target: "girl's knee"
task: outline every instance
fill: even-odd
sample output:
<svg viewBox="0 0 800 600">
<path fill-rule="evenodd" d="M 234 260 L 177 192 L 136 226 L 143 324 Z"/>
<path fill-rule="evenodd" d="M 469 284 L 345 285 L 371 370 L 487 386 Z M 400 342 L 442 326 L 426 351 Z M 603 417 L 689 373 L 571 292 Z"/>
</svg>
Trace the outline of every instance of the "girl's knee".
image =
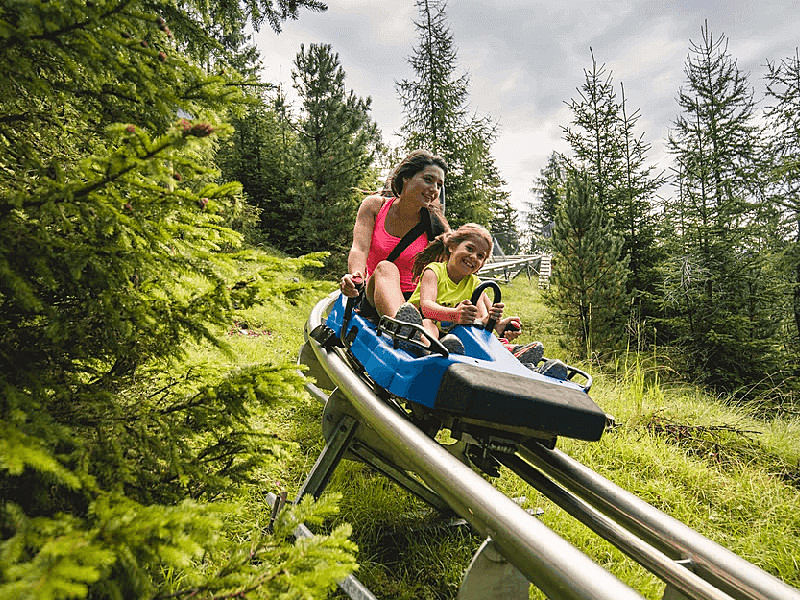
<svg viewBox="0 0 800 600">
<path fill-rule="evenodd" d="M 428 319 L 423 319 L 423 326 L 426 331 L 433 337 L 437 339 L 440 337 L 438 328 L 436 324 L 432 320 Z"/>
</svg>

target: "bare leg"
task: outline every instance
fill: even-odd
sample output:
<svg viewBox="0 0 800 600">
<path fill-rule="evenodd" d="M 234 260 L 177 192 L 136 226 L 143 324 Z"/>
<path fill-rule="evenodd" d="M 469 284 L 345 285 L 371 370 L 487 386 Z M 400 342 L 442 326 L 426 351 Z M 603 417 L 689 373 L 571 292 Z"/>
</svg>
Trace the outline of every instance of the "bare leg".
<svg viewBox="0 0 800 600">
<path fill-rule="evenodd" d="M 406 301 L 400 289 L 400 272 L 394 263 L 387 261 L 382 261 L 377 265 L 375 270 L 369 278 L 366 293 L 367 298 L 375 307 L 379 314 L 394 317 L 398 308 Z"/>
<path fill-rule="evenodd" d="M 440 337 L 438 328 L 432 320 L 428 319 L 423 319 L 423 326 L 428 334 L 430 334 L 433 338 L 437 339 Z"/>
</svg>

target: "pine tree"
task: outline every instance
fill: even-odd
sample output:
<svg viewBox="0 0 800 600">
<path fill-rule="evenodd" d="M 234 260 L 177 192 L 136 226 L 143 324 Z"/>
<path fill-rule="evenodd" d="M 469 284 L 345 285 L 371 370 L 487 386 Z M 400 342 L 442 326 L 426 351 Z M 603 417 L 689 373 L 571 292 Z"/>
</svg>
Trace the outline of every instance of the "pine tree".
<svg viewBox="0 0 800 600">
<path fill-rule="evenodd" d="M 299 118 L 294 173 L 296 183 L 295 196 L 296 209 L 299 213 L 299 220 L 292 240 L 298 253 L 310 248 L 331 251 L 331 267 L 338 272 L 342 267 L 341 261 L 349 247 L 353 223 L 361 196 L 357 190 L 368 186 L 375 174 L 370 171 L 380 145 L 380 135 L 369 115 L 371 100 L 358 98 L 352 91 L 348 92 L 344 84 L 345 73 L 340 65 L 338 56 L 328 44 L 311 44 L 307 50 L 302 46 L 295 60 L 295 68 L 292 73 L 295 87 L 302 101 L 302 114 Z"/>
<path fill-rule="evenodd" d="M 285 252 L 295 252 L 296 248 L 290 239 L 295 233 L 293 227 L 285 227 L 284 223 L 300 223 L 300 212 L 293 200 L 292 191 L 294 187 L 292 157 L 298 140 L 288 114 L 289 107 L 281 90 L 277 89 L 273 98 L 258 96 L 257 101 L 240 116 L 235 115 L 230 118 L 235 133 L 222 143 L 215 157 L 224 178 L 240 181 L 248 201 L 258 212 L 257 232 L 253 232 L 253 237 Z"/>
<path fill-rule="evenodd" d="M 758 381 L 776 369 L 775 336 L 780 319 L 775 319 L 774 282 L 759 220 L 760 209 L 752 175 L 756 161 L 756 132 L 752 120 L 753 106 L 752 91 L 728 51 L 726 37 L 714 38 L 706 23 L 702 29 L 702 42 L 692 42 L 686 65 L 687 85 L 680 91 L 678 102 L 683 112 L 676 120 L 670 138 L 670 147 L 680 167 L 679 201 L 669 206 L 672 223 L 680 223 L 681 233 L 667 267 L 664 307 L 670 316 L 665 322 L 675 339 L 683 348 L 689 370 L 713 384 L 729 388 Z"/>
<path fill-rule="evenodd" d="M 657 234 L 660 227 L 654 201 L 656 191 L 665 183 L 664 175 L 655 173 L 655 167 L 646 163 L 651 144 L 644 142 L 644 133 L 636 134 L 636 126 L 640 116 L 639 109 L 629 112 L 623 84 L 620 82 L 621 98 L 619 127 L 622 146 L 622 179 L 616 193 L 620 212 L 618 216 L 619 231 L 626 240 L 622 250 L 630 256 L 630 275 L 628 281 L 628 291 L 638 299 L 640 317 L 655 315 L 657 310 L 654 298 L 657 293 L 658 278 L 657 265 L 663 262 L 663 253 L 657 241 Z"/>
<path fill-rule="evenodd" d="M 520 234 L 517 223 L 518 214 L 507 198 L 505 198 L 497 204 L 491 224 L 490 230 L 498 243 L 506 254 L 517 254 L 520 249 Z"/>
<path fill-rule="evenodd" d="M 218 594 L 273 597 L 291 588 L 318 595 L 354 567 L 347 527 L 297 547 L 289 536 L 299 521 L 332 513 L 332 503 L 306 504 L 281 515 L 271 536 L 251 524 L 265 519 L 264 509 L 242 501 L 257 473 L 277 448 L 271 436 L 253 427 L 255 412 L 284 398 L 301 399 L 301 382 L 293 364 L 259 365 L 233 372 L 202 365 L 183 365 L 184 349 L 192 343 L 221 344 L 214 332 L 229 327 L 235 306 L 246 307 L 268 295 L 280 298 L 301 290 L 286 274 L 314 262 L 309 258 L 291 261 L 265 260 L 241 249 L 241 235 L 224 225 L 225 214 L 236 206 L 239 184 L 220 181 L 209 159 L 213 139 L 230 131 L 216 116 L 242 100 L 237 73 L 210 75 L 179 49 L 161 9 L 174 15 L 184 31 L 202 23 L 204 4 L 193 4 L 177 17 L 174 3 L 124 1 L 1 2 L 0 11 L 0 159 L 0 388 L 0 597 L 75 598 L 184 598 Z M 252 518 L 247 525 L 235 522 L 237 513 Z"/>
<path fill-rule="evenodd" d="M 783 59 L 780 64 L 768 63 L 768 72 L 766 77 L 768 106 L 765 114 L 768 126 L 767 134 L 766 155 L 769 159 L 769 199 L 782 209 L 787 238 L 792 241 L 786 249 L 789 277 L 793 284 L 790 292 L 791 316 L 794 326 L 793 339 L 796 346 L 800 341 L 800 126 L 800 53 L 796 48 L 794 56 Z"/>
<path fill-rule="evenodd" d="M 620 106 L 616 99 L 611 73 L 607 72 L 604 64 L 598 65 L 592 52 L 592 66 L 590 70 L 584 69 L 585 82 L 578 90 L 578 99 L 572 99 L 567 103 L 573 114 L 572 127 L 564 127 L 565 139 L 570 145 L 577 160 L 589 177 L 601 210 L 605 212 L 615 225 L 621 221 L 616 192 L 622 180 L 622 171 L 623 143 L 620 135 L 619 122 Z"/>
<path fill-rule="evenodd" d="M 492 217 L 494 201 L 501 192 L 502 181 L 498 176 L 490 150 L 496 134 L 496 127 L 489 118 L 470 115 L 468 107 L 469 76 L 465 73 L 456 77 L 457 53 L 446 19 L 446 0 L 416 0 L 420 20 L 414 22 L 419 35 L 419 43 L 409 60 L 416 74 L 416 80 L 403 80 L 396 85 L 404 110 L 405 120 L 401 130 L 405 137 L 405 146 L 408 151 L 418 148 L 425 148 L 445 158 L 449 167 L 446 185 L 446 210 L 449 223 L 454 226 L 468 222 L 488 224 Z"/>
<path fill-rule="evenodd" d="M 623 239 L 613 231 L 600 208 L 589 176 L 585 173 L 571 171 L 568 176 L 565 199 L 557 211 L 552 241 L 554 254 L 551 287 L 545 297 L 546 301 L 557 310 L 561 319 L 567 326 L 568 340 L 585 356 L 613 349 L 623 333 L 624 313 L 627 306 L 627 295 L 625 291 L 628 257 L 622 254 Z"/>
<path fill-rule="evenodd" d="M 647 153 L 651 147 L 643 141 L 644 133 L 637 134 L 636 127 L 640 115 L 638 109 L 630 111 L 623 87 L 620 83 L 621 101 L 617 100 L 611 73 L 606 71 L 605 64 L 598 65 L 592 53 L 592 68 L 584 71 L 585 80 L 578 92 L 578 98 L 568 102 L 573 114 L 572 127 L 564 128 L 565 138 L 570 144 L 578 164 L 585 168 L 594 186 L 601 208 L 607 215 L 612 226 L 624 239 L 623 252 L 630 256 L 631 273 L 628 279 L 628 292 L 638 299 L 642 316 L 653 315 L 656 309 L 651 299 L 656 287 L 656 266 L 659 260 L 655 238 L 657 226 L 653 204 L 655 192 L 663 183 L 663 176 L 654 174 L 654 167 L 647 165 Z"/>
<path fill-rule="evenodd" d="M 549 157 L 546 165 L 541 170 L 530 191 L 537 199 L 528 205 L 526 224 L 531 238 L 531 252 L 541 252 L 549 250 L 549 240 L 557 212 L 564 196 L 565 176 L 565 160 L 558 152 L 553 152 Z"/>
</svg>

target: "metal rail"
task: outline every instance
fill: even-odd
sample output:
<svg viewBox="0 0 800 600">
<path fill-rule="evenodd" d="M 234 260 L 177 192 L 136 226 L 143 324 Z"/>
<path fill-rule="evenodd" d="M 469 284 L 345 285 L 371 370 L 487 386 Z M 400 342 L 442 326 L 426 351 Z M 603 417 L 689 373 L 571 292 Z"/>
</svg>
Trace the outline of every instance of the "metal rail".
<svg viewBox="0 0 800 600">
<path fill-rule="evenodd" d="M 499 260 L 487 261 L 479 271 L 478 276 L 484 279 L 489 278 L 500 278 L 507 283 L 522 271 L 526 270 L 530 278 L 530 269 L 536 271 L 541 260 L 541 255 L 516 255 L 514 256 L 506 256 Z"/>
<path fill-rule="evenodd" d="M 404 466 L 395 472 L 395 480 L 402 484 L 402 469 L 409 469 L 421 477 L 436 506 L 447 505 L 481 533 L 491 537 L 500 553 L 551 599 L 623 599 L 641 597 L 517 505 L 428 436 L 386 402 L 354 371 L 340 349 L 325 350 L 307 334 L 322 321 L 337 292 L 320 301 L 313 309 L 306 325 L 306 361 L 336 389 L 336 397 L 353 405 L 350 414 L 358 420 L 351 433 L 362 440 L 381 440 L 382 461 Z M 563 509 L 666 582 L 665 598 L 712 600 L 800 600 L 800 592 L 619 487 L 563 453 L 532 443 L 518 448 L 515 454 L 494 453 L 495 457 Z M 339 458 L 349 441 L 350 432 L 339 441 L 328 440 Z"/>
<path fill-rule="evenodd" d="M 550 598 L 569 600 L 595 599 L 600 600 L 641 600 L 641 596 L 552 531 L 451 454 L 375 395 L 373 391 L 347 364 L 336 350 L 326 351 L 312 339 L 308 339 L 320 363 L 338 389 L 349 398 L 360 417 L 361 424 L 374 430 L 394 452 L 400 454 L 433 490 L 459 515 L 465 519 L 481 534 L 491 536 L 500 552 Z M 336 292 L 315 306 L 309 319 L 307 333 L 322 321 L 323 311 L 335 297 Z"/>
<path fill-rule="evenodd" d="M 522 457 L 540 468 L 567 488 L 649 544 L 678 560 L 688 561 L 693 571 L 735 598 L 743 600 L 800 600 L 800 592 L 727 549 L 659 510 L 558 450 L 551 450 L 534 443 L 521 451 Z M 639 556 L 631 555 L 640 562 Z"/>
</svg>

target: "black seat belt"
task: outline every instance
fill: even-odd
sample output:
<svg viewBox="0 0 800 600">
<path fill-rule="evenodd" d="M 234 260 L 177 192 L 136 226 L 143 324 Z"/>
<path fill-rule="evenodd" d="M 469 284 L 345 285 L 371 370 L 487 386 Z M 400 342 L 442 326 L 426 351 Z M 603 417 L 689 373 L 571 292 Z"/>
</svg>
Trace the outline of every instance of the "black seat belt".
<svg viewBox="0 0 800 600">
<path fill-rule="evenodd" d="M 423 233 L 425 233 L 429 241 L 435 237 L 433 231 L 432 218 L 426 207 L 421 209 L 421 221 L 405 234 L 386 258 L 387 261 L 394 262 L 403 251 L 415 240 Z"/>
</svg>

